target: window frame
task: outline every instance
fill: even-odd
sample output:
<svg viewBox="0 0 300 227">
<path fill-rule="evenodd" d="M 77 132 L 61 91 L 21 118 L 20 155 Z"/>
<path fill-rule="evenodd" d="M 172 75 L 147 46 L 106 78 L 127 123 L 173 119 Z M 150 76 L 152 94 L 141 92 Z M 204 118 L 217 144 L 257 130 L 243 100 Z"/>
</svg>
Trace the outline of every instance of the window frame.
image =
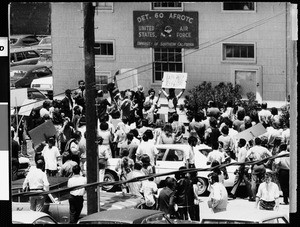
<svg viewBox="0 0 300 227">
<path fill-rule="evenodd" d="M 221 62 L 224 63 L 235 63 L 252 64 L 256 63 L 257 59 L 257 46 L 256 42 L 222 42 L 221 45 Z M 254 49 L 254 57 L 252 58 L 240 58 L 236 57 L 230 58 L 226 58 L 226 54 L 225 52 L 226 48 L 224 47 L 227 45 L 239 45 L 243 46 L 249 45 L 253 45 Z"/>
<path fill-rule="evenodd" d="M 152 83 L 155 84 L 161 84 L 162 82 L 162 80 L 156 80 L 155 77 L 155 71 L 156 73 L 155 67 L 155 63 L 157 63 L 160 61 L 155 61 L 155 49 L 181 49 L 181 58 L 182 70 L 181 72 L 185 72 L 184 69 L 185 71 L 184 64 L 184 48 L 151 48 L 152 54 L 152 60 L 153 58 L 152 65 Z M 168 72 L 178 72 L 180 71 L 165 71 Z M 173 62 L 176 63 L 178 62 Z M 161 71 L 163 71 L 162 69 Z"/>
<path fill-rule="evenodd" d="M 107 85 L 109 82 L 110 84 L 111 78 L 111 71 L 99 71 L 95 70 L 95 89 L 98 90 L 102 90 L 104 91 L 103 87 L 100 86 L 102 86 Z M 98 85 L 97 81 L 97 77 L 101 77 L 102 76 L 107 76 L 107 80 L 107 84 L 102 84 L 99 83 Z M 98 89 L 97 87 L 99 86 L 102 88 L 100 88 Z"/>
<path fill-rule="evenodd" d="M 221 12 L 226 13 L 256 13 L 257 11 L 257 2 L 253 2 L 254 4 L 254 10 L 224 10 L 224 2 L 222 2 L 221 3 Z M 225 2 L 225 3 L 229 3 L 227 2 Z M 236 2 L 231 2 L 234 3 Z M 238 3 L 237 1 L 236 3 Z"/>
<path fill-rule="evenodd" d="M 97 13 L 98 12 L 102 12 L 113 13 L 114 11 L 114 2 L 97 2 L 97 4 L 95 8 L 95 12 Z M 105 3 L 103 4 L 109 3 L 112 5 L 110 6 L 99 6 L 99 3 Z"/>
<path fill-rule="evenodd" d="M 181 7 L 155 7 L 154 8 L 153 3 L 163 3 L 161 2 L 150 2 L 150 11 L 184 11 L 184 5 L 183 3 L 185 2 L 179 2 L 177 3 L 181 3 Z M 165 2 L 168 3 L 170 2 Z"/>
<path fill-rule="evenodd" d="M 95 53 L 95 59 L 98 60 L 96 59 L 100 60 L 111 61 L 116 60 L 116 55 L 115 40 L 95 40 L 95 44 L 98 43 L 102 44 L 105 43 L 103 44 L 108 43 L 112 43 L 113 47 L 113 53 L 112 57 L 111 55 L 96 55 Z"/>
</svg>

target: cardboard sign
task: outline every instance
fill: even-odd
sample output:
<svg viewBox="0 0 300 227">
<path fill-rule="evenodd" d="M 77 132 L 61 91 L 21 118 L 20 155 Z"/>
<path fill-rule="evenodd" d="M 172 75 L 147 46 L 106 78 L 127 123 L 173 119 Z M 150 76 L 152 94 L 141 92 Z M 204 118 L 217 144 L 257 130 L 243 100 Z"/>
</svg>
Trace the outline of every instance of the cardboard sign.
<svg viewBox="0 0 300 227">
<path fill-rule="evenodd" d="M 137 87 L 138 86 L 138 82 L 137 71 L 136 69 L 120 69 L 120 73 L 117 75 L 116 76 L 117 88 L 118 86 L 119 91 L 123 91 L 127 89 L 132 89 Z"/>
<path fill-rule="evenodd" d="M 27 97 L 27 88 L 23 88 L 19 89 L 11 89 L 10 94 L 10 104 L 12 108 L 15 107 L 21 106 L 23 103 L 25 99 L 26 101 Z"/>
<path fill-rule="evenodd" d="M 36 127 L 28 132 L 31 138 L 35 148 L 37 146 L 41 143 L 45 141 L 45 136 L 47 137 L 56 136 L 56 130 L 51 120 L 49 120 Z"/>
<path fill-rule="evenodd" d="M 239 140 L 241 138 L 245 139 L 247 141 L 251 140 L 267 132 L 264 126 L 260 123 L 259 123 L 243 131 L 236 135 L 236 139 Z"/>
<path fill-rule="evenodd" d="M 25 99 L 22 104 L 22 106 L 19 111 L 18 114 L 19 115 L 29 116 L 32 110 L 33 109 L 39 107 L 43 105 L 44 100 L 40 101 L 39 101 L 32 99 Z"/>
<path fill-rule="evenodd" d="M 167 72 L 164 72 L 164 74 L 162 82 L 162 88 L 170 88 L 181 89 L 185 89 L 186 87 L 187 77 L 187 73 L 168 72 Z"/>
</svg>

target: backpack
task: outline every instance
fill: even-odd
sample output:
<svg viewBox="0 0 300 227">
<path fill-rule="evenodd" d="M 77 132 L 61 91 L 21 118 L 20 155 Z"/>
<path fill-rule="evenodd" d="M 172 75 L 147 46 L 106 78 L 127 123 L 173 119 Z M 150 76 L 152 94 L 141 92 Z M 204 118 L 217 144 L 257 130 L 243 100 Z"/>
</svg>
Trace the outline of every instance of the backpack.
<svg viewBox="0 0 300 227">
<path fill-rule="evenodd" d="M 70 147 L 71 143 L 75 141 L 76 139 L 73 138 L 71 139 L 67 142 L 63 153 L 62 154 L 63 157 L 66 157 L 72 154 L 71 153 Z"/>
</svg>

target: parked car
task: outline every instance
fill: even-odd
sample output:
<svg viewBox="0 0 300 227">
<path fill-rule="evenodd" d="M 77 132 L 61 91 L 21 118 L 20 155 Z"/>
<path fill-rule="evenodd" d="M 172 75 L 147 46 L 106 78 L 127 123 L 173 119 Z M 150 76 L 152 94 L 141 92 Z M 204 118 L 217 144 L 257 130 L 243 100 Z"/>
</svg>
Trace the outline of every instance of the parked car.
<svg viewBox="0 0 300 227">
<path fill-rule="evenodd" d="M 17 65 L 19 66 L 14 66 L 10 68 L 10 85 L 11 87 L 20 88 L 30 87 L 31 83 L 33 79 L 39 78 L 47 76 L 52 75 L 52 72 L 50 68 L 44 65 Z"/>
<path fill-rule="evenodd" d="M 99 194 L 100 203 L 99 205 L 100 211 L 123 209 L 134 209 L 139 210 L 145 202 L 141 198 L 135 195 L 129 194 L 128 193 L 124 195 L 121 193 L 117 193 L 101 191 Z M 66 194 L 58 196 L 53 194 L 55 202 L 48 198 L 43 210 L 43 211 L 51 216 L 55 220 L 59 223 L 68 223 L 70 219 L 69 208 L 69 203 L 67 199 L 69 194 Z M 25 211 L 30 209 L 29 197 L 20 196 L 18 197 L 14 197 L 12 201 L 12 210 L 14 211 L 21 210 Z M 83 209 L 80 215 L 81 218 L 87 216 L 87 204 L 86 197 L 84 197 Z M 19 192 L 21 188 L 12 187 L 13 194 Z M 21 179 L 17 181 L 25 181 Z"/>
<path fill-rule="evenodd" d="M 23 65 L 33 65 L 37 64 L 40 58 L 40 56 L 39 52 L 28 47 L 23 47 L 25 48 L 12 48 L 10 51 L 10 66 Z"/>
<path fill-rule="evenodd" d="M 157 157 L 155 169 L 157 174 L 166 173 L 174 171 L 177 171 L 180 167 L 185 166 L 184 154 L 188 152 L 189 148 L 189 144 L 159 144 L 155 146 L 159 152 Z M 204 144 L 200 144 L 194 148 L 198 151 L 195 154 L 195 164 L 196 168 L 209 168 L 210 166 L 206 164 L 207 162 L 207 157 L 204 155 L 212 150 L 212 148 Z M 106 181 L 118 181 L 119 177 L 115 170 L 116 165 L 118 160 L 117 158 L 108 159 L 108 163 L 107 168 L 104 179 Z M 198 171 L 198 180 L 201 186 L 199 189 L 198 194 L 201 195 L 206 193 L 209 185 L 207 176 L 211 171 Z M 225 187 L 232 187 L 234 182 L 235 175 L 234 173 L 239 166 L 228 166 L 227 170 L 229 177 L 224 183 Z M 167 176 L 156 177 L 156 183 L 161 183 L 159 182 L 167 177 Z M 113 186 L 105 186 L 104 188 L 107 190 L 112 190 Z M 230 161 L 235 162 L 234 159 Z M 169 176 L 173 175 L 168 175 Z"/>
<path fill-rule="evenodd" d="M 136 209 L 126 209 L 122 210 L 116 210 L 104 211 L 85 216 L 79 220 L 77 224 L 199 224 L 200 222 L 184 220 L 175 220 L 168 218 L 164 212 L 158 210 Z"/>
<path fill-rule="evenodd" d="M 40 40 L 34 35 L 30 34 L 26 34 L 22 35 L 11 35 L 10 38 L 10 47 L 19 47 L 30 46 L 39 44 Z"/>
<path fill-rule="evenodd" d="M 43 78 L 34 79 L 31 83 L 31 88 L 33 88 L 37 89 L 47 96 L 49 99 L 53 99 L 53 76 L 52 76 L 41 77 Z"/>
<path fill-rule="evenodd" d="M 33 211 L 12 211 L 12 224 L 43 224 L 41 225 L 48 224 L 58 224 L 51 216 L 43 212 Z"/>
<path fill-rule="evenodd" d="M 41 54 L 45 52 L 46 52 L 50 51 L 51 53 L 52 47 L 51 36 L 45 36 L 47 37 L 43 37 L 37 45 L 32 46 L 32 48 L 33 48 L 39 52 Z"/>
<path fill-rule="evenodd" d="M 260 224 L 285 224 L 289 223 L 289 220 L 285 213 L 283 213 L 278 211 L 260 210 L 256 209 L 251 209 L 233 210 L 229 210 L 222 212 L 214 213 L 210 213 L 201 219 L 201 224 Z"/>
</svg>

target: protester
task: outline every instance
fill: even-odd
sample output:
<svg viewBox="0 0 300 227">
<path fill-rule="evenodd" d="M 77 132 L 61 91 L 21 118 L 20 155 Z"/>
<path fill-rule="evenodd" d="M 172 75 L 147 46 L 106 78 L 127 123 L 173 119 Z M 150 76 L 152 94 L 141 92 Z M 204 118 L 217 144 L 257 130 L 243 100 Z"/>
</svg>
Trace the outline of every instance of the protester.
<svg viewBox="0 0 300 227">
<path fill-rule="evenodd" d="M 174 144 L 175 142 L 175 136 L 173 132 L 173 129 L 171 123 L 166 123 L 163 128 L 162 132 L 157 140 L 157 144 Z"/>
<path fill-rule="evenodd" d="M 183 123 L 181 122 L 179 122 L 179 115 L 176 113 L 174 113 L 173 116 L 173 122 L 171 124 L 173 131 L 175 139 L 175 141 L 174 142 L 179 144 L 183 143 L 183 138 L 185 131 L 185 127 Z"/>
<path fill-rule="evenodd" d="M 267 104 L 268 103 L 264 102 L 261 105 L 261 109 L 258 113 L 259 118 L 260 122 L 264 125 L 269 123 L 270 122 L 271 116 L 272 115 L 270 111 L 267 108 Z"/>
<path fill-rule="evenodd" d="M 283 203 L 286 205 L 290 204 L 289 203 L 289 186 L 290 166 L 290 157 L 280 157 L 282 158 L 278 158 L 274 159 L 275 167 L 276 165 L 276 170 L 278 174 L 278 178 L 283 195 Z M 281 144 L 279 150 L 278 156 L 282 155 L 289 154 L 289 152 L 286 144 Z"/>
<path fill-rule="evenodd" d="M 86 114 L 85 113 L 85 81 L 83 80 L 79 80 L 78 83 L 78 90 L 77 88 L 74 92 L 74 99 L 75 103 L 76 103 L 81 106 L 82 110 L 82 113 Z"/>
<path fill-rule="evenodd" d="M 143 181 L 142 182 L 142 186 L 140 190 L 140 191 L 143 195 L 145 200 L 145 204 L 144 209 L 148 209 L 153 210 L 156 208 L 155 195 L 157 193 L 158 187 L 157 189 L 157 185 L 154 181 L 154 177 L 151 177 Z"/>
<path fill-rule="evenodd" d="M 150 164 L 153 166 L 157 165 L 156 164 L 156 157 L 158 153 L 158 151 L 153 143 L 152 143 L 148 141 L 149 139 L 147 135 L 145 134 L 144 133 L 142 140 L 142 141 L 138 147 L 136 153 L 136 157 L 137 161 L 140 161 L 143 154 L 147 154 L 150 158 Z"/>
<path fill-rule="evenodd" d="M 227 191 L 225 187 L 222 183 L 219 183 L 219 178 L 217 174 L 218 173 L 211 173 L 208 175 L 208 179 L 211 185 L 210 194 L 208 200 L 208 204 L 209 208 L 211 208 L 214 213 L 225 211 L 226 211 L 228 200 L 228 196 Z"/>
<path fill-rule="evenodd" d="M 70 89 L 67 89 L 65 92 L 65 97 L 62 99 L 61 104 L 61 112 L 67 117 L 71 120 L 73 117 L 73 111 L 74 101 L 71 95 L 72 93 Z"/>
<path fill-rule="evenodd" d="M 80 141 L 82 136 L 80 131 L 75 131 L 73 137 L 68 143 L 66 146 L 67 149 L 69 149 L 70 154 L 73 161 L 77 162 L 78 165 L 80 165 L 80 156 L 79 141 Z"/>
<path fill-rule="evenodd" d="M 45 163 L 43 159 L 38 159 L 37 157 L 36 162 L 36 169 L 35 167 L 31 167 L 24 181 L 22 187 L 24 191 L 26 187 L 29 187 L 30 191 L 34 192 L 38 192 L 49 191 L 49 184 L 48 179 L 46 174 L 43 170 L 45 167 Z M 45 201 L 45 196 L 43 195 L 36 195 L 34 196 L 30 196 L 30 210 L 35 211 L 43 211 L 43 209 Z"/>
<path fill-rule="evenodd" d="M 266 173 L 265 176 L 264 182 L 263 182 L 259 185 L 257 194 L 256 195 L 256 200 L 255 207 L 260 209 L 263 210 L 278 210 L 279 206 L 279 190 L 278 185 L 271 181 L 272 180 L 272 176 L 271 173 Z"/>
<path fill-rule="evenodd" d="M 127 180 L 133 179 L 133 178 L 145 176 L 145 174 L 141 171 L 142 167 L 142 163 L 140 162 L 135 162 L 133 171 L 127 174 Z M 142 197 L 140 190 L 142 186 L 142 182 L 140 181 L 137 181 L 128 183 L 127 184 L 129 190 L 129 193 L 137 196 Z"/>
<path fill-rule="evenodd" d="M 70 154 L 69 155 L 65 157 L 65 161 L 61 167 L 59 172 L 59 176 L 64 177 L 71 177 L 73 174 L 73 167 L 77 165 L 77 162 L 73 161 L 72 160 Z"/>
<path fill-rule="evenodd" d="M 167 214 L 167 216 L 172 218 L 176 217 L 175 212 L 174 206 L 175 204 L 174 200 L 176 184 L 176 180 L 172 177 L 168 177 L 167 179 L 166 177 L 166 186 L 160 191 L 158 199 L 159 209 L 160 210 Z"/>
<path fill-rule="evenodd" d="M 136 107 L 136 112 L 140 119 L 143 119 L 143 114 L 142 109 L 143 111 L 143 105 L 145 101 L 144 89 L 143 86 L 139 85 L 138 84 L 137 90 L 134 96 L 133 102 L 135 103 Z"/>
<path fill-rule="evenodd" d="M 70 191 L 69 205 L 70 215 L 70 222 L 68 223 L 76 223 L 79 219 L 80 214 L 83 207 L 83 201 L 84 201 L 83 197 L 85 193 L 85 188 L 81 188 L 74 190 Z M 68 180 L 67 187 L 72 187 L 77 186 L 84 185 L 87 183 L 87 179 L 80 174 L 81 169 L 79 165 L 77 165 L 73 167 L 73 176 Z"/>
<path fill-rule="evenodd" d="M 58 168 L 57 170 L 58 164 L 58 158 L 62 157 L 61 156 L 60 153 L 58 149 L 55 145 L 55 139 L 52 137 L 51 136 L 48 140 L 48 144 L 46 145 L 42 151 L 42 155 L 44 158 L 45 162 L 45 166 L 46 172 L 48 176 L 56 176 L 57 172 L 58 174 Z"/>
<path fill-rule="evenodd" d="M 170 124 L 172 120 L 171 119 L 174 113 L 177 113 L 177 107 L 179 98 L 181 97 L 185 90 L 186 89 L 182 89 L 182 91 L 176 96 L 174 88 L 169 88 L 169 95 L 165 90 L 165 88 L 162 88 L 162 92 L 167 99 L 168 103 L 168 121 Z"/>
</svg>

